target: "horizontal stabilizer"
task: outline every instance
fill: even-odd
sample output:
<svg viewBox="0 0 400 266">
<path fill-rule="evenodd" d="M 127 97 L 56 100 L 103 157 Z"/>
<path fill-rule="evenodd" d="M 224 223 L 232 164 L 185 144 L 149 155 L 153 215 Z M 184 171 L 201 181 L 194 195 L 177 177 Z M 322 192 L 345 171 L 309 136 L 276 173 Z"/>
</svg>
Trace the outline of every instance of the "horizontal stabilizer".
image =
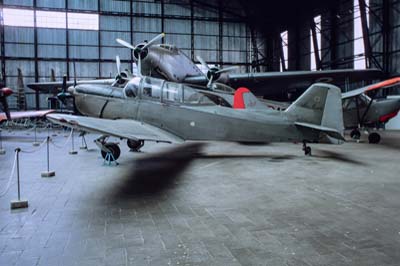
<svg viewBox="0 0 400 266">
<path fill-rule="evenodd" d="M 295 122 L 295 124 L 296 126 L 304 128 L 318 131 L 326 134 L 331 137 L 345 141 L 344 137 L 338 130 L 331 128 L 313 124 L 300 122 Z"/>
</svg>

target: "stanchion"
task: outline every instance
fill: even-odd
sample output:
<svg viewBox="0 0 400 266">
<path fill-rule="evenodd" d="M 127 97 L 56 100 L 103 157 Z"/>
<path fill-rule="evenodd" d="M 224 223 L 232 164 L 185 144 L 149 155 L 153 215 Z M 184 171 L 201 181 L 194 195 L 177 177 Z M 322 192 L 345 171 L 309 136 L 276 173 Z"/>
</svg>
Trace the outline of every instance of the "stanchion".
<svg viewBox="0 0 400 266">
<path fill-rule="evenodd" d="M 11 201 L 11 209 L 26 208 L 28 207 L 28 201 L 26 200 L 21 200 L 20 194 L 20 181 L 19 162 L 19 153 L 22 151 L 20 150 L 22 149 L 19 148 L 15 149 L 16 154 L 16 158 L 17 176 L 17 180 L 18 196 L 18 200 Z"/>
<path fill-rule="evenodd" d="M 74 133 L 72 128 L 71 136 L 72 140 L 71 142 L 72 148 L 70 152 L 68 153 L 71 155 L 75 155 L 79 152 L 75 151 L 74 146 Z"/>
<path fill-rule="evenodd" d="M 2 155 L 6 154 L 6 150 L 3 148 L 2 139 L 2 129 L 0 129 L 0 155 Z"/>
<path fill-rule="evenodd" d="M 51 177 L 55 176 L 55 171 L 50 171 L 49 168 L 50 170 L 49 161 L 49 146 L 50 138 L 48 135 L 47 140 L 47 171 L 41 173 L 41 177 Z"/>
<path fill-rule="evenodd" d="M 81 144 L 80 149 L 83 150 L 87 150 L 88 146 L 87 148 L 87 144 L 85 138 L 85 133 L 81 133 Z"/>
<path fill-rule="evenodd" d="M 34 132 L 34 142 L 31 144 L 34 146 L 39 146 L 40 144 L 41 143 L 37 142 L 37 127 L 35 123 Z"/>
</svg>

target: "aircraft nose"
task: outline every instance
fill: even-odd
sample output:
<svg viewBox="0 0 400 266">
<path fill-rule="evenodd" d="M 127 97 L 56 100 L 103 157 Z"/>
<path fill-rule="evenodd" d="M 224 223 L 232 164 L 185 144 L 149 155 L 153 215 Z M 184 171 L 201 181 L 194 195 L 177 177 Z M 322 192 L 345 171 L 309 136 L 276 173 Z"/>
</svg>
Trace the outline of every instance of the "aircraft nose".
<svg viewBox="0 0 400 266">
<path fill-rule="evenodd" d="M 9 88 L 4 88 L 2 89 L 3 95 L 7 96 L 6 97 L 11 95 L 12 93 L 13 95 L 13 91 Z"/>
</svg>

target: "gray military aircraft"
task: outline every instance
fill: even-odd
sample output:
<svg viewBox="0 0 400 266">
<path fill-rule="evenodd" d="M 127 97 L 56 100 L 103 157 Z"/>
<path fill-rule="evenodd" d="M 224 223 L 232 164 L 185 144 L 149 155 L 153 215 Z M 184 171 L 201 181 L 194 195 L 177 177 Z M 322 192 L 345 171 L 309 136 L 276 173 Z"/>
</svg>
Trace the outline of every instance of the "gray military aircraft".
<svg viewBox="0 0 400 266">
<path fill-rule="evenodd" d="M 80 116 L 61 114 L 50 114 L 46 116 L 52 122 L 88 132 L 95 132 L 103 135 L 96 140 L 105 159 L 109 153 L 113 161 L 120 157 L 120 149 L 116 143 L 107 142 L 108 137 L 112 136 L 127 140 L 127 144 L 131 149 L 138 150 L 142 147 L 145 141 L 165 142 L 169 143 L 190 140 L 204 141 L 208 140 L 246 142 L 303 142 L 303 148 L 306 155 L 311 155 L 311 149 L 306 143 L 319 141 L 321 133 L 337 139 L 343 140 L 343 125 L 340 89 L 332 85 L 326 84 L 314 84 L 285 111 L 281 112 L 262 108 L 256 97 L 247 88 L 238 88 L 233 96 L 233 104 L 230 103 L 231 93 L 216 92 L 204 87 L 197 87 L 146 76 L 141 76 L 139 71 L 139 76 L 134 76 L 122 87 L 116 81 L 111 85 L 78 84 L 69 88 L 68 91 L 74 99 L 75 107 L 78 112 L 85 116 Z M 142 63 L 139 58 L 138 67 Z M 117 65 L 119 70 L 119 64 L 117 59 Z"/>
<path fill-rule="evenodd" d="M 368 129 L 377 125 L 378 124 L 384 124 L 397 115 L 400 109 L 400 99 L 375 99 L 378 90 L 387 88 L 393 86 L 398 86 L 400 83 L 400 77 L 396 77 L 358 89 L 347 92 L 342 94 L 343 104 L 344 123 L 346 129 L 353 129 L 350 134 L 351 137 L 355 139 L 359 139 L 361 135 L 360 129 L 367 129 L 369 143 L 379 143 L 381 138 L 378 132 L 373 132 L 370 133 Z"/>
<path fill-rule="evenodd" d="M 382 71 L 375 69 L 367 69 L 363 70 L 345 69 L 314 71 L 297 71 L 275 72 L 251 73 L 233 73 L 227 74 L 235 67 L 230 67 L 222 69 L 218 67 L 208 67 L 205 61 L 198 57 L 198 61 L 208 70 L 205 75 L 195 63 L 176 46 L 169 44 L 154 44 L 166 35 L 161 33 L 149 42 L 141 43 L 135 46 L 121 39 L 115 40 L 120 44 L 132 50 L 134 60 L 137 62 L 139 57 L 141 58 L 141 73 L 144 75 L 164 79 L 168 81 L 205 85 L 214 81 L 226 84 L 234 88 L 243 87 L 249 87 L 256 96 L 275 96 L 285 94 L 288 92 L 299 89 L 304 89 L 315 83 L 321 82 L 334 84 L 348 82 L 353 82 L 363 80 L 374 80 L 382 77 Z"/>
<path fill-rule="evenodd" d="M 400 77 L 397 77 L 347 92 L 342 93 L 343 116 L 345 129 L 352 129 L 350 136 L 354 139 L 359 139 L 361 136 L 361 132 L 367 132 L 369 143 L 379 143 L 381 139 L 380 134 L 376 132 L 371 132 L 370 128 L 372 128 L 379 124 L 384 124 L 397 115 L 400 109 L 400 99 L 396 99 L 382 98 L 376 99 L 376 94 L 377 90 L 386 89 L 391 87 L 400 85 Z M 291 103 L 274 101 L 263 99 L 259 100 L 271 109 L 280 110 L 286 110 L 290 105 Z"/>
</svg>

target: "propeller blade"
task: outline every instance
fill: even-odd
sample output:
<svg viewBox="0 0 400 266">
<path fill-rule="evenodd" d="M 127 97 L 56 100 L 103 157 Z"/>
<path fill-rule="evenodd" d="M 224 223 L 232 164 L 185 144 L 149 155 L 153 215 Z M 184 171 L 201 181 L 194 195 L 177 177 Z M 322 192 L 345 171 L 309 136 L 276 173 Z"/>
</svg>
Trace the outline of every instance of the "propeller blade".
<svg viewBox="0 0 400 266">
<path fill-rule="evenodd" d="M 239 68 L 239 66 L 231 66 L 233 67 L 229 67 L 221 69 L 216 72 L 216 74 L 218 74 L 231 71 Z"/>
<path fill-rule="evenodd" d="M 162 33 L 158 35 L 154 38 L 148 42 L 142 47 L 141 46 L 141 50 L 143 50 L 152 45 L 160 39 L 163 39 L 161 38 L 165 37 L 165 33 Z"/>
<path fill-rule="evenodd" d="M 141 68 L 141 56 L 138 57 L 137 66 L 137 73 L 139 77 L 142 77 Z"/>
<path fill-rule="evenodd" d="M 213 81 L 213 77 L 214 77 L 212 74 L 207 84 L 207 88 L 211 88 L 211 87 Z"/>
<path fill-rule="evenodd" d="M 119 55 L 117 55 L 116 58 L 117 71 L 118 75 L 121 75 L 121 73 L 120 69 L 121 63 Z"/>
<path fill-rule="evenodd" d="M 207 69 L 208 71 L 210 69 L 206 62 L 199 56 L 196 56 L 197 60 L 201 63 L 201 65 Z"/>
<path fill-rule="evenodd" d="M 121 39 L 117 38 L 116 41 L 123 46 L 124 46 L 130 49 L 134 50 L 135 48 L 134 46 L 127 42 Z"/>
</svg>

